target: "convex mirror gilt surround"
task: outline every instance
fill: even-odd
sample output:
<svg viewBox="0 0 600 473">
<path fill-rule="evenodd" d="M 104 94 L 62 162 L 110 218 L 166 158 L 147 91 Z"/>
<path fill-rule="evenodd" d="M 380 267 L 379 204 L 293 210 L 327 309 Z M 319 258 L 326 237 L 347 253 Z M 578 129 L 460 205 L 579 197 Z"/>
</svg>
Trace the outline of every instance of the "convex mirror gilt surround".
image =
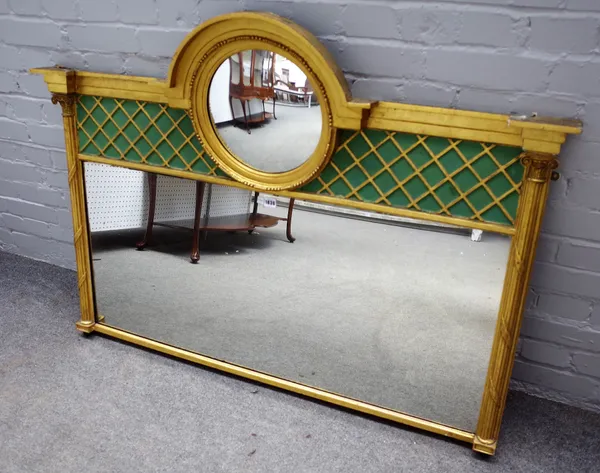
<svg viewBox="0 0 600 473">
<path fill-rule="evenodd" d="M 556 118 L 522 117 L 353 99 L 343 76 L 328 52 L 311 33 L 278 15 L 245 12 L 219 16 L 194 29 L 176 50 L 166 80 L 78 71 L 56 67 L 31 70 L 44 76 L 54 102 L 62 105 L 81 308 L 77 329 L 85 333 L 97 332 L 240 376 L 470 443 L 476 451 L 492 455 L 496 448 L 532 264 L 550 182 L 556 176 L 557 156 L 568 134 L 581 133 L 580 122 Z M 95 288 L 92 249 L 84 165 L 110 165 L 111 169 L 141 170 L 151 176 L 171 176 L 196 181 L 201 202 L 205 184 L 273 194 L 276 198 L 303 201 L 305 206 L 335 206 L 373 218 L 402 219 L 460 229 L 479 230 L 510 239 L 491 350 L 470 354 L 472 360 L 488 366 L 476 427 L 469 429 L 335 392 L 304 381 L 266 373 L 257 366 L 246 366 L 110 325 L 110 315 L 99 312 L 99 287 Z M 310 124 L 312 137 L 298 140 L 310 144 L 302 149 L 279 139 L 287 126 L 300 132 Z M 433 339 L 422 343 L 423 352 L 440 348 Z M 461 296 L 460 304 L 469 306 L 469 294 Z M 230 288 L 230 299 L 236 299 L 236 287 Z M 390 275 L 403 268 L 393 267 Z"/>
<path fill-rule="evenodd" d="M 322 134 L 323 122 L 329 123 L 328 105 L 320 106 L 312 86 L 314 78 L 310 79 L 301 67 L 293 61 L 272 51 L 258 50 L 246 50 L 234 54 L 222 62 L 212 78 L 209 95 L 209 108 L 213 124 L 217 129 L 221 140 L 231 153 L 249 166 L 263 172 L 274 173 L 289 172 L 305 164 L 316 150 L 320 162 L 322 153 L 319 149 L 319 143 L 323 138 L 328 139 L 329 133 Z M 254 127 L 254 123 L 271 125 Z M 227 126 L 233 123 L 239 127 Z M 245 168 L 247 174 L 251 169 Z"/>
</svg>

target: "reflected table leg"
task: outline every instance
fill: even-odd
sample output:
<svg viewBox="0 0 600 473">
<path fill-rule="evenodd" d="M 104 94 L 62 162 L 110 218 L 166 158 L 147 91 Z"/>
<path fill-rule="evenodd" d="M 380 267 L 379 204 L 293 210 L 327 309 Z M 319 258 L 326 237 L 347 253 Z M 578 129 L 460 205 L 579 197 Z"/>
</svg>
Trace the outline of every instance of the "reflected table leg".
<svg viewBox="0 0 600 473">
<path fill-rule="evenodd" d="M 292 217 L 295 200 L 294 198 L 290 198 L 288 207 L 288 211 L 286 221 L 286 236 L 288 240 L 292 243 L 297 239 L 292 235 Z"/>
<path fill-rule="evenodd" d="M 197 263 L 200 258 L 199 251 L 200 229 L 200 222 L 203 198 L 205 186 L 205 183 L 201 181 L 196 181 L 196 200 L 194 222 L 193 238 L 193 242 L 192 249 L 190 257 L 192 263 Z"/>
<path fill-rule="evenodd" d="M 257 214 L 258 206 L 258 202 L 259 192 L 255 192 L 254 199 L 253 209 L 252 214 L 252 220 L 254 220 Z M 254 228 L 250 229 L 249 228 L 248 233 L 251 235 L 254 230 Z"/>
<path fill-rule="evenodd" d="M 246 112 L 246 105 L 247 101 L 243 99 L 241 99 L 241 101 L 243 112 L 246 130 L 248 134 L 251 134 L 251 131 L 249 127 L 248 116 L 249 114 L 250 116 L 250 107 L 248 104 L 248 115 Z"/>
<path fill-rule="evenodd" d="M 148 245 L 152 244 L 152 232 L 154 223 L 157 187 L 157 175 L 153 173 L 147 173 L 147 177 L 149 190 L 149 208 L 146 232 L 143 240 L 137 243 L 136 246 L 138 250 L 142 250 Z"/>
</svg>

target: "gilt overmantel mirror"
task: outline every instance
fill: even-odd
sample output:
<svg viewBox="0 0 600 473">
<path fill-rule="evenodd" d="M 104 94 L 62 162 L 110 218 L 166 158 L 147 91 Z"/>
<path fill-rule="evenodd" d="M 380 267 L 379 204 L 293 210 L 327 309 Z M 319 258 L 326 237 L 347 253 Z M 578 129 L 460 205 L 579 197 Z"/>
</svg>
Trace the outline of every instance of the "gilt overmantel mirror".
<svg viewBox="0 0 600 473">
<path fill-rule="evenodd" d="M 80 332 L 97 332 L 227 372 L 349 408 L 468 442 L 478 451 L 489 455 L 495 452 L 536 244 L 549 186 L 557 174 L 557 156 L 567 135 L 581 132 L 580 122 L 553 118 L 521 117 L 355 99 L 329 53 L 309 32 L 287 20 L 271 14 L 246 12 L 220 16 L 194 29 L 177 49 L 166 80 L 78 71 L 57 67 L 32 70 L 43 75 L 63 114 L 81 304 Z"/>
</svg>

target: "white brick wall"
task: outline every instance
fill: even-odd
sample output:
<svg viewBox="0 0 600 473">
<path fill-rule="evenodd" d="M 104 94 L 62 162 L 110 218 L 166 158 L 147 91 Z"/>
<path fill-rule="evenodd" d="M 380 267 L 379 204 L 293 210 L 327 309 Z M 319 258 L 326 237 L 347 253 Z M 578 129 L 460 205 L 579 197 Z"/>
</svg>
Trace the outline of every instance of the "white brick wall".
<svg viewBox="0 0 600 473">
<path fill-rule="evenodd" d="M 514 387 L 600 411 L 600 0 L 430 0 L 401 2 L 389 0 L 103 0 L 0 0 L 0 248 L 69 267 L 74 267 L 62 130 L 58 108 L 52 106 L 42 78 L 28 75 L 29 67 L 55 64 L 98 71 L 165 77 L 173 50 L 189 30 L 202 21 L 224 12 L 252 9 L 270 11 L 287 16 L 317 34 L 342 66 L 356 96 L 485 111 L 547 114 L 583 118 L 585 133 L 567 143 L 561 158 L 563 179 L 553 185 L 542 236 L 514 376 Z"/>
</svg>

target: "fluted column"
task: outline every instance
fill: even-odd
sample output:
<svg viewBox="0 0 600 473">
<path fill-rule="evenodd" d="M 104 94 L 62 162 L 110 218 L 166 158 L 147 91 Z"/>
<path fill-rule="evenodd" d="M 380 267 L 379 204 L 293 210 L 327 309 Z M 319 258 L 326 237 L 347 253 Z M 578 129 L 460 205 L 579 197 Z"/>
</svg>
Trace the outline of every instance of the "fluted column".
<svg viewBox="0 0 600 473">
<path fill-rule="evenodd" d="M 91 277 L 91 267 L 85 201 L 83 170 L 83 163 L 77 159 L 78 153 L 78 144 L 76 122 L 76 96 L 68 94 L 52 94 L 52 103 L 61 105 L 65 138 L 68 178 L 70 193 L 73 224 L 75 253 L 76 257 L 81 314 L 81 319 L 76 323 L 77 329 L 85 333 L 90 333 L 93 329 L 95 323 L 93 291 Z"/>
<path fill-rule="evenodd" d="M 473 446 L 474 450 L 491 455 L 495 452 L 508 390 L 530 277 L 546 202 L 549 186 L 553 171 L 559 163 L 553 154 L 526 152 L 521 157 L 525 169 L 516 221 L 516 232 L 512 240 L 497 323 L 495 336 L 480 410 L 480 414 Z"/>
</svg>

